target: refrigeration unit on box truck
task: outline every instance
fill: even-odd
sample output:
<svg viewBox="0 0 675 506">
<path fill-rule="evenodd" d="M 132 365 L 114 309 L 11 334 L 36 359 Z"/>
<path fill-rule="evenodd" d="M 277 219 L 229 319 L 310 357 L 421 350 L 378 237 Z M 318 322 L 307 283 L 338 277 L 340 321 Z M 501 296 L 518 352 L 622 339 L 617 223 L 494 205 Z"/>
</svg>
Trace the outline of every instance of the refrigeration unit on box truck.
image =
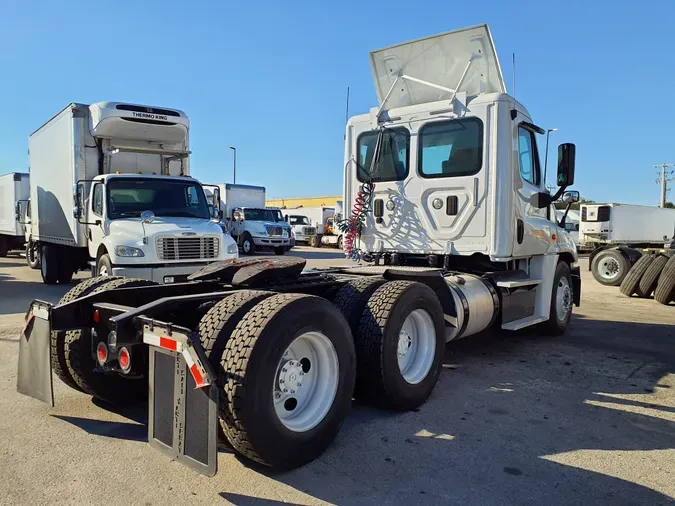
<svg viewBox="0 0 675 506">
<path fill-rule="evenodd" d="M 582 204 L 581 209 L 581 219 L 579 233 L 579 239 L 582 249 L 592 249 L 589 259 L 589 268 L 596 280 L 605 285 L 614 286 L 620 285 L 632 266 L 640 257 L 644 249 L 663 249 L 665 244 L 675 237 L 675 209 L 615 203 L 606 203 L 602 204 Z"/>
<path fill-rule="evenodd" d="M 201 184 L 189 175 L 189 120 L 183 111 L 116 102 L 100 102 L 92 105 L 72 103 L 29 136 L 31 240 L 39 249 L 42 278 L 45 283 L 67 283 L 78 270 L 91 268 L 95 275 L 134 277 L 161 283 L 180 281 L 210 262 L 238 257 L 236 245 L 212 219 Z"/>
<path fill-rule="evenodd" d="M 5 257 L 10 250 L 23 250 L 25 242 L 25 229 L 23 223 L 25 215 L 22 218 L 22 213 L 24 213 L 29 195 L 29 174 L 25 173 L 14 172 L 8 174 L 0 175 L 0 257 Z"/>
</svg>

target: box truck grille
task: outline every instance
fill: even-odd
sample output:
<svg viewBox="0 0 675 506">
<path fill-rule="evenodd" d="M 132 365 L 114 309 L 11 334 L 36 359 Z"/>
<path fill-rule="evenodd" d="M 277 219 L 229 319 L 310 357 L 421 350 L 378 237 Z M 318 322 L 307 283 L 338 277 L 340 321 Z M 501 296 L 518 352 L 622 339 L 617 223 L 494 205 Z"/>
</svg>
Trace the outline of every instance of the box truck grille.
<svg viewBox="0 0 675 506">
<path fill-rule="evenodd" d="M 219 251 L 219 242 L 218 238 L 212 237 L 161 237 L 157 239 L 157 252 L 159 260 L 183 260 L 206 259 L 213 259 L 217 258 Z"/>
<path fill-rule="evenodd" d="M 312 227 L 304 227 L 303 230 L 303 234 L 309 236 L 317 235 L 316 234 L 316 228 Z"/>
<path fill-rule="evenodd" d="M 282 230 L 283 230 L 281 226 L 267 226 L 266 229 L 269 236 L 282 236 Z"/>
</svg>

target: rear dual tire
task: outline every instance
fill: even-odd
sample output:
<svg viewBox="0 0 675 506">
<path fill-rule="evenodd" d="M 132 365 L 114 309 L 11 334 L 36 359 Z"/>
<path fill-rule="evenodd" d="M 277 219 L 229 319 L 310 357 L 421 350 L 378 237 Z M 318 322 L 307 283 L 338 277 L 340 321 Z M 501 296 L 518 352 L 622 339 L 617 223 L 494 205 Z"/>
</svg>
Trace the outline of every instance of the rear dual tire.
<svg viewBox="0 0 675 506">
<path fill-rule="evenodd" d="M 667 306 L 671 302 L 675 302 L 675 254 L 668 261 L 664 267 L 659 277 L 657 286 L 654 292 L 654 297 L 656 301 Z"/>
<path fill-rule="evenodd" d="M 50 244 L 43 244 L 41 248 L 40 266 L 42 279 L 45 284 L 55 284 L 57 283 L 66 284 L 71 282 L 74 271 L 71 259 L 67 254 L 66 250 L 58 246 Z"/>
<path fill-rule="evenodd" d="M 216 369 L 220 400 L 220 419 L 223 432 L 234 449 L 246 458 L 280 469 L 297 468 L 318 457 L 333 441 L 349 411 L 355 379 L 356 361 L 353 341 L 348 324 L 328 301 L 310 295 L 243 292 L 226 298 L 211 309 L 200 323 L 200 334 L 211 363 Z"/>
<path fill-rule="evenodd" d="M 127 378 L 115 373 L 104 373 L 96 371 L 98 365 L 92 353 L 92 329 L 78 329 L 56 334 L 56 342 L 52 341 L 52 366 L 54 370 L 54 351 L 56 351 L 56 358 L 60 372 L 56 373 L 65 383 L 74 388 L 110 404 L 132 404 L 147 397 L 147 378 Z M 122 278 L 98 277 L 84 282 L 79 294 L 75 289 L 68 293 L 65 298 L 70 296 L 71 300 L 107 290 L 148 286 L 158 284 L 151 281 L 131 278 Z M 104 324 L 103 331 L 107 330 Z"/>
</svg>

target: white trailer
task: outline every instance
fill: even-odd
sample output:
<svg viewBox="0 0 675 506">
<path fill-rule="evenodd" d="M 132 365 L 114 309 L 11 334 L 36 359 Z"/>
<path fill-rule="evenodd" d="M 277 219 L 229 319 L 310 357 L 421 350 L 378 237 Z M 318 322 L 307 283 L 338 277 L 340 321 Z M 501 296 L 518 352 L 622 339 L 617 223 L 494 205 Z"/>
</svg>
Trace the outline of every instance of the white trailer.
<svg viewBox="0 0 675 506">
<path fill-rule="evenodd" d="M 29 247 L 39 247 L 42 278 L 45 283 L 68 283 L 78 270 L 91 268 L 94 274 L 105 276 L 129 276 L 162 283 L 178 282 L 210 262 L 238 257 L 236 245 L 211 218 L 203 190 L 199 182 L 189 177 L 189 120 L 183 111 L 116 102 L 101 102 L 91 105 L 72 103 L 29 136 L 31 235 Z"/>
<path fill-rule="evenodd" d="M 615 203 L 606 203 L 602 204 L 585 204 L 581 206 L 580 239 L 581 248 L 592 250 L 589 260 L 589 268 L 597 281 L 605 285 L 614 286 L 620 285 L 632 266 L 641 256 L 645 249 L 664 249 L 666 243 L 675 236 L 675 209 Z"/>
<path fill-rule="evenodd" d="M 23 250 L 25 242 L 25 233 L 22 216 L 22 208 L 25 209 L 25 205 L 29 196 L 29 174 L 25 173 L 14 172 L 0 176 L 0 257 L 5 257 L 10 250 Z"/>
<path fill-rule="evenodd" d="M 555 196 L 545 190 L 535 136 L 546 131 L 535 125 L 525 107 L 507 94 L 488 27 L 484 25 L 403 44 L 370 53 L 381 106 L 348 121 L 345 143 L 344 199 L 348 210 L 344 248 L 352 258 L 365 261 L 353 267 L 303 271 L 304 259 L 262 258 L 226 262 L 203 269 L 191 283 L 126 290 L 100 283 L 95 298 L 72 293 L 69 304 L 55 306 L 35 300 L 28 312 L 35 318 L 20 341 L 19 392 L 53 403 L 50 366 L 48 349 L 59 349 L 58 335 L 69 329 L 65 342 L 86 367 L 68 371 L 70 379 L 97 397 L 125 399 L 135 390 L 149 391 L 149 443 L 169 457 L 211 476 L 217 472 L 219 427 L 236 452 L 259 463 L 284 469 L 301 466 L 318 457 L 334 440 L 355 397 L 390 410 L 416 410 L 431 394 L 440 376 L 446 343 L 492 328 L 514 330 L 539 325 L 541 333 L 562 334 L 569 325 L 574 304 L 579 305 L 581 284 L 575 246 L 568 233 L 558 225 L 552 204 L 574 180 L 574 144 L 560 145 Z M 131 381 L 117 381 L 130 362 L 106 354 L 113 343 L 118 351 L 123 343 L 150 356 L 146 385 L 143 371 Z M 96 364 L 110 373 L 91 381 Z M 578 201 L 578 192 L 566 192 L 566 203 Z"/>
</svg>

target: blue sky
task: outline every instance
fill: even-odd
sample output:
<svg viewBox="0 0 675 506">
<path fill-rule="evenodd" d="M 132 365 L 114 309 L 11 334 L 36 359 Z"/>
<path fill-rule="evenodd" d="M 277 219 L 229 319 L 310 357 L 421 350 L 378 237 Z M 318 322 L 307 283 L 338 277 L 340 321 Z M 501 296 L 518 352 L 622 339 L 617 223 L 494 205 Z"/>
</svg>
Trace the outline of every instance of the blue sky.
<svg viewBox="0 0 675 506">
<path fill-rule="evenodd" d="M 407 40 L 485 22 L 490 25 L 509 89 L 512 81 L 511 53 L 517 54 L 517 98 L 526 105 L 538 125 L 560 129 L 551 135 L 552 147 L 563 141 L 577 143 L 577 174 L 575 186 L 584 197 L 599 200 L 658 205 L 659 196 L 654 163 L 675 162 L 675 29 L 675 4 L 672 0 L 632 2 L 589 1 L 545 2 L 483 0 L 480 4 L 442 1 L 332 2 L 306 1 L 277 2 L 183 1 L 150 0 L 105 2 L 70 0 L 63 2 L 0 0 L 0 173 L 27 169 L 27 135 L 71 101 L 90 103 L 107 99 L 181 108 L 191 119 L 192 174 L 206 182 L 232 181 L 232 144 L 238 148 L 238 182 L 267 186 L 268 198 L 341 194 L 346 87 L 351 89 L 350 114 L 364 113 L 377 104 L 367 51 Z"/>
</svg>

